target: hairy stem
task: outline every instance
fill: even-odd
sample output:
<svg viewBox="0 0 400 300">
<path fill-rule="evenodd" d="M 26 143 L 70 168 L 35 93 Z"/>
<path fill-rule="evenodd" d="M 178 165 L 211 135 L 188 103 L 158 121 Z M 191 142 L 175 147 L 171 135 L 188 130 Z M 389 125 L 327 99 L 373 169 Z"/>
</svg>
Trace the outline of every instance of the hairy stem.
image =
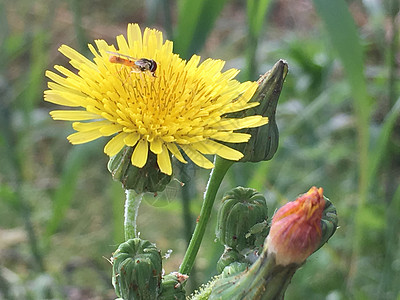
<svg viewBox="0 0 400 300">
<path fill-rule="evenodd" d="M 124 219 L 124 223 L 125 241 L 129 241 L 127 240 L 137 237 L 137 219 L 139 207 L 143 196 L 143 194 L 138 194 L 133 190 L 126 190 L 125 212 Z"/>
</svg>

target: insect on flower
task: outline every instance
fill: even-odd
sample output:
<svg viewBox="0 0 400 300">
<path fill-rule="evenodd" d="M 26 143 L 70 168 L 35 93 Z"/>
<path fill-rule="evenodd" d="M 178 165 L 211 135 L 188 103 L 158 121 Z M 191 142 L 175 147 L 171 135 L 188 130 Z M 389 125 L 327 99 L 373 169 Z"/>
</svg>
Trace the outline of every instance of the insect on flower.
<svg viewBox="0 0 400 300">
<path fill-rule="evenodd" d="M 155 72 L 157 68 L 157 64 L 154 60 L 145 58 L 141 58 L 139 59 L 126 55 L 115 52 L 109 51 L 106 52 L 112 55 L 109 58 L 109 62 L 119 64 L 130 67 L 132 68 L 132 72 L 137 73 L 139 73 L 149 71 L 154 78 L 155 76 Z"/>
</svg>

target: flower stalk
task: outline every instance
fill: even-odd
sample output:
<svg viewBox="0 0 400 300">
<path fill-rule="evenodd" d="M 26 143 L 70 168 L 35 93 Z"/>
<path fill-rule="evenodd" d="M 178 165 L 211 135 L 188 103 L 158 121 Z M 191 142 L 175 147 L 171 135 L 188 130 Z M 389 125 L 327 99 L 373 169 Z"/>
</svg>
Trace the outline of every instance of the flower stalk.
<svg viewBox="0 0 400 300">
<path fill-rule="evenodd" d="M 143 197 L 143 193 L 138 194 L 133 190 L 128 189 L 126 192 L 125 210 L 124 217 L 124 227 L 125 241 L 138 237 L 137 228 L 137 219 L 139 207 Z"/>
<path fill-rule="evenodd" d="M 208 182 L 204 196 L 204 198 L 199 217 L 195 229 L 188 247 L 179 270 L 180 273 L 185 274 L 189 274 L 194 264 L 195 259 L 200 247 L 201 242 L 204 236 L 205 230 L 211 214 L 216 195 L 218 191 L 220 185 L 226 173 L 230 167 L 234 163 L 233 161 L 224 159 L 217 156 L 214 162 L 215 167 L 210 174 L 210 178 Z"/>
</svg>

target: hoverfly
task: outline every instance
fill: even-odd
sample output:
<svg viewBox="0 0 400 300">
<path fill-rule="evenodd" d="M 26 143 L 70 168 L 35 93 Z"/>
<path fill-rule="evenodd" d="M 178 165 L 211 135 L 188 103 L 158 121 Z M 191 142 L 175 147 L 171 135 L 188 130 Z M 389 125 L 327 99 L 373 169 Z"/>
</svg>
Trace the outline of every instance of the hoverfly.
<svg viewBox="0 0 400 300">
<path fill-rule="evenodd" d="M 108 53 L 112 55 L 109 58 L 109 62 L 124 65 L 132 68 L 132 71 L 136 73 L 144 72 L 149 71 L 154 78 L 155 76 L 155 72 L 157 68 L 157 64 L 154 60 L 145 58 L 139 58 L 141 59 L 134 58 L 130 56 L 122 54 L 116 52 L 106 51 Z"/>
</svg>

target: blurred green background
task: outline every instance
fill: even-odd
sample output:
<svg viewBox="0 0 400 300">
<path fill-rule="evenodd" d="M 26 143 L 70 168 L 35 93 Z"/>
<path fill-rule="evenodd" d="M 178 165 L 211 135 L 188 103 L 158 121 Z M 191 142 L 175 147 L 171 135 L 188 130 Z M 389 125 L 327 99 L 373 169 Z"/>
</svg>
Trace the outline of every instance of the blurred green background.
<svg viewBox="0 0 400 300">
<path fill-rule="evenodd" d="M 115 299 L 111 283 L 111 267 L 107 259 L 123 239 L 123 212 L 124 194 L 120 184 L 113 182 L 106 168 L 107 158 L 103 151 L 105 139 L 78 146 L 71 146 L 65 138 L 72 132 L 70 123 L 53 121 L 47 112 L 57 107 L 43 101 L 43 92 L 46 88 L 45 70 L 56 64 L 68 66 L 67 59 L 57 52 L 59 45 L 66 44 L 91 57 L 86 44 L 100 38 L 114 44 L 116 35 L 125 34 L 127 23 L 134 22 L 162 30 L 166 38 L 174 41 L 174 51 L 187 59 L 193 54 L 226 60 L 226 68 L 240 68 L 239 80 L 256 80 L 280 58 L 287 59 L 289 70 L 277 110 L 277 120 L 281 135 L 278 151 L 272 161 L 255 164 L 236 164 L 229 172 L 220 189 L 221 193 L 238 185 L 255 188 L 265 194 L 272 215 L 275 209 L 315 185 L 324 187 L 324 193 L 337 207 L 340 227 L 328 244 L 311 256 L 294 277 L 285 299 L 400 299 L 400 138 L 399 133 L 400 89 L 399 0 L 346 1 L 316 0 L 186 0 L 114 1 L 0 0 L 0 299 Z M 171 256 L 163 262 L 166 273 L 177 271 L 198 214 L 209 172 L 189 165 L 175 175 L 186 183 L 185 187 L 157 201 L 145 201 L 140 208 L 138 225 L 142 237 L 156 243 L 163 253 L 172 250 Z M 215 211 L 189 284 L 189 291 L 216 274 L 215 264 L 223 248 L 214 241 Z"/>
</svg>

